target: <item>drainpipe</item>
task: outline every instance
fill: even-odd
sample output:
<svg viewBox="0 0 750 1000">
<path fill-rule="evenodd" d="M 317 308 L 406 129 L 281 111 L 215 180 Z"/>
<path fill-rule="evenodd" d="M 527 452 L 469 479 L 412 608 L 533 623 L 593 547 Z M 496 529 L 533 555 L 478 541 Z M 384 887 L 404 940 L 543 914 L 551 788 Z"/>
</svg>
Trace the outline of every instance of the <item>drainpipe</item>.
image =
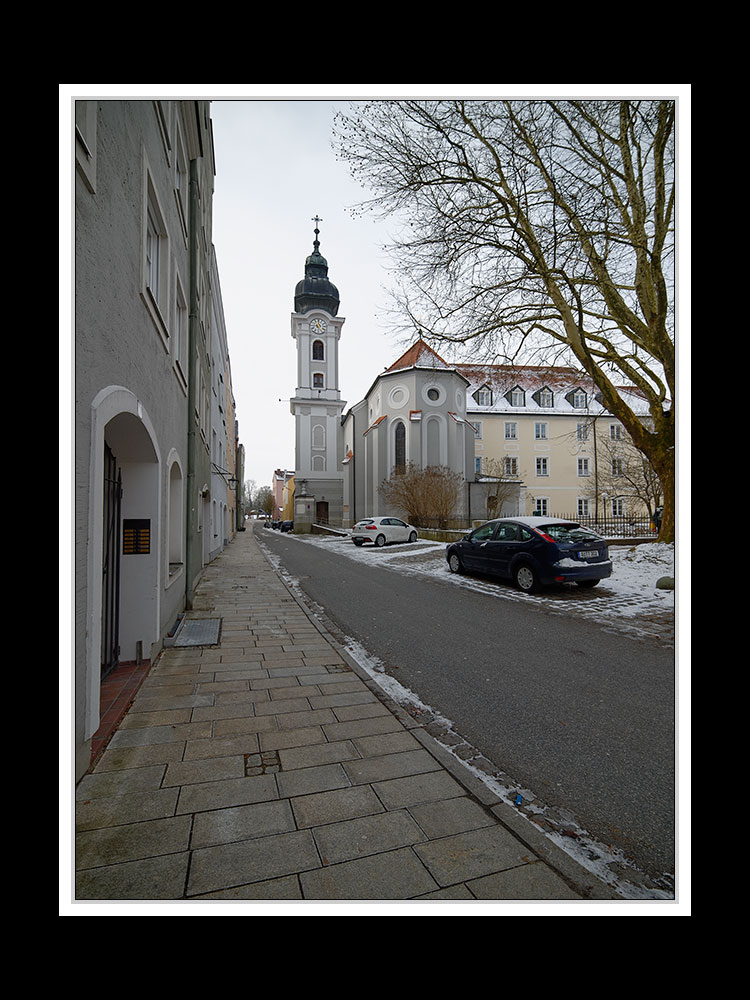
<svg viewBox="0 0 750 1000">
<path fill-rule="evenodd" d="M 193 583 L 198 520 L 196 484 L 197 440 L 195 416 L 198 378 L 196 352 L 198 321 L 197 269 L 199 218 L 198 181 L 197 175 L 198 161 L 191 158 L 189 165 L 189 299 L 188 354 L 187 457 L 186 519 L 185 604 L 187 610 L 191 610 L 193 605 Z"/>
</svg>

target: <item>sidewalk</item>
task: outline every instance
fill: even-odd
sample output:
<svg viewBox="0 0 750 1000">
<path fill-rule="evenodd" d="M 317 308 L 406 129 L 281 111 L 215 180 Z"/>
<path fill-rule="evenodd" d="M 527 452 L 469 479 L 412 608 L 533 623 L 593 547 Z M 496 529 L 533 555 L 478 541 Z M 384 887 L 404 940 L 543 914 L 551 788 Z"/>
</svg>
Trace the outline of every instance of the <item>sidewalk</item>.
<svg viewBox="0 0 750 1000">
<path fill-rule="evenodd" d="M 383 901 L 609 900 L 618 898 L 476 779 L 384 694 L 299 602 L 281 580 L 248 530 L 240 534 L 204 572 L 189 619 L 221 620 L 217 645 L 166 648 L 154 664 L 106 749 L 76 789 L 76 900 Z"/>
</svg>

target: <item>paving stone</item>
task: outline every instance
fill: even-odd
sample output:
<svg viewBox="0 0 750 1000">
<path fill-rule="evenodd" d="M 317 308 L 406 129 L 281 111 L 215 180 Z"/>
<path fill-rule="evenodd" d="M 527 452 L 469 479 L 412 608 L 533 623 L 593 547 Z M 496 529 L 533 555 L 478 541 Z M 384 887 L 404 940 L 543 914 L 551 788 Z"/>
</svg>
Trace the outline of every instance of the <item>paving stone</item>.
<svg viewBox="0 0 750 1000">
<path fill-rule="evenodd" d="M 196 814 L 191 841 L 191 848 L 196 849 L 218 844 L 244 840 L 292 831 L 296 829 L 291 807 L 287 800 L 275 800 L 271 801 Z"/>
<path fill-rule="evenodd" d="M 369 786 L 363 785 L 304 795 L 290 800 L 299 828 L 308 828 L 365 816 L 371 816 L 385 811 L 383 805 Z"/>
<path fill-rule="evenodd" d="M 169 764 L 162 783 L 164 787 L 185 785 L 231 778 L 242 778 L 245 773 L 243 756 L 238 755 L 187 761 Z"/>
<path fill-rule="evenodd" d="M 306 768 L 288 772 L 282 772 L 277 775 L 279 791 L 282 797 L 290 797 L 339 788 L 349 786 L 350 782 L 341 764 L 333 764 L 321 766 Z"/>
<path fill-rule="evenodd" d="M 324 730 L 328 739 L 332 741 L 348 739 L 380 733 L 399 731 L 403 728 L 399 722 L 390 712 L 384 715 L 378 715 L 372 718 L 363 718 L 348 722 L 340 722 L 324 726 Z M 334 714 L 339 715 L 338 708 Z"/>
<path fill-rule="evenodd" d="M 320 866 L 320 860 L 311 834 L 308 830 L 283 834 L 193 851 L 188 886 L 188 895 L 195 895 L 306 871 Z"/>
<path fill-rule="evenodd" d="M 325 867 L 301 873 L 300 880 L 304 898 L 308 900 L 354 900 L 411 899 L 439 888 L 411 849 L 407 848 Z"/>
<path fill-rule="evenodd" d="M 528 850 L 505 829 L 497 825 L 492 827 L 468 832 L 418 845 L 413 848 L 439 885 L 443 886 L 467 881 L 526 863 L 529 856 Z"/>
<path fill-rule="evenodd" d="M 371 783 L 409 775 L 441 770 L 440 765 L 424 748 L 405 752 L 361 759 L 347 762 L 343 765 L 353 784 L 364 783 Z"/>
<path fill-rule="evenodd" d="M 279 797 L 274 775 L 260 775 L 241 778 L 209 782 L 181 787 L 177 810 L 177 814 L 183 814 L 271 800 Z"/>
<path fill-rule="evenodd" d="M 565 881 L 543 863 L 537 862 L 523 865 L 467 882 L 468 888 L 477 899 L 508 900 L 567 900 L 582 899 L 579 895 L 570 888 Z"/>
<path fill-rule="evenodd" d="M 323 863 L 327 865 L 394 850 L 424 841 L 426 837 L 408 813 L 403 811 L 378 814 L 318 827 L 313 832 Z"/>
<path fill-rule="evenodd" d="M 416 804 L 461 796 L 466 794 L 465 789 L 445 771 L 437 771 L 428 773 L 398 778 L 388 781 L 379 782 L 373 787 L 388 809 L 408 807 Z"/>
<path fill-rule="evenodd" d="M 420 743 L 407 731 L 403 730 L 384 734 L 358 738 L 352 741 L 362 757 L 367 757 L 401 752 L 420 748 Z"/>
<path fill-rule="evenodd" d="M 190 741 L 185 745 L 184 756 L 185 761 L 225 756 L 242 755 L 256 753 L 259 748 L 259 739 L 256 733 L 223 737 L 215 737 L 206 740 Z"/>
<path fill-rule="evenodd" d="M 478 828 L 495 825 L 496 820 L 490 815 L 475 801 L 465 796 L 450 799 L 414 805 L 408 810 L 430 839 L 436 839 Z"/>
<path fill-rule="evenodd" d="M 120 727 L 109 743 L 109 747 L 132 746 L 141 746 L 149 744 L 186 741 L 192 739 L 208 738 L 212 735 L 210 722 L 202 722 L 172 725 L 161 725 L 132 729 Z"/>
<path fill-rule="evenodd" d="M 79 832 L 76 836 L 76 870 L 105 866 L 142 858 L 159 856 L 184 851 L 188 847 L 192 819 L 186 815 Z"/>
<path fill-rule="evenodd" d="M 360 757 L 351 741 L 342 741 L 334 743 L 326 743 L 314 746 L 300 747 L 280 750 L 279 757 L 284 771 L 344 761 Z"/>
<path fill-rule="evenodd" d="M 196 900 L 211 899 L 235 901 L 246 900 L 272 900 L 276 901 L 295 900 L 302 900 L 302 894 L 297 874 L 240 886 L 235 886 L 215 892 L 194 897 Z"/>
<path fill-rule="evenodd" d="M 260 750 L 280 750 L 285 748 L 309 746 L 326 742 L 324 733 L 319 726 L 313 726 L 282 731 L 264 732 L 259 735 Z"/>
<path fill-rule="evenodd" d="M 168 744 L 156 744 L 135 747 L 107 748 L 97 762 L 94 773 L 117 770 L 123 770 L 156 764 L 163 764 L 181 760 L 183 751 L 183 743 L 170 743 Z"/>
<path fill-rule="evenodd" d="M 117 794 L 107 797 L 93 798 L 76 802 L 75 817 L 76 830 L 83 830 L 122 825 L 154 819 L 170 817 L 174 815 L 178 796 L 178 788 L 139 791 L 131 794 Z"/>
<path fill-rule="evenodd" d="M 185 853 L 146 859 L 78 872 L 76 876 L 76 900 L 173 900 L 183 898 L 190 855 Z"/>
<path fill-rule="evenodd" d="M 92 773 L 85 775 L 77 787 L 75 794 L 76 800 L 80 800 L 124 794 L 147 790 L 154 790 L 160 787 L 163 776 L 166 769 L 166 763 L 147 767 L 139 767 L 123 771 L 105 772 Z"/>
</svg>

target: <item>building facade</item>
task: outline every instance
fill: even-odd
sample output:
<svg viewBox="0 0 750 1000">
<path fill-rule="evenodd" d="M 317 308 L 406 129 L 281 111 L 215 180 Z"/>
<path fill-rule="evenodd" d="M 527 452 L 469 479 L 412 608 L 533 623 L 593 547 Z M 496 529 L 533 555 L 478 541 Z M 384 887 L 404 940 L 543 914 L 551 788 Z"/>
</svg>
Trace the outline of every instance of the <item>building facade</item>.
<svg viewBox="0 0 750 1000">
<path fill-rule="evenodd" d="M 217 487 L 212 474 L 212 398 L 218 387 L 212 359 L 213 329 L 221 312 L 211 241 L 214 162 L 209 101 L 104 101 L 75 101 L 75 620 L 75 720 L 76 776 L 89 766 L 91 741 L 100 724 L 101 681 L 119 665 L 153 659 L 179 613 L 191 607 L 194 588 L 211 553 L 212 500 Z M 225 468 L 236 443 L 235 420 L 226 413 L 222 454 Z M 228 505 L 225 483 L 219 502 Z"/>
<path fill-rule="evenodd" d="M 468 380 L 467 415 L 475 430 L 475 474 L 478 479 L 493 477 L 520 484 L 519 513 L 587 517 L 603 515 L 610 517 L 640 516 L 645 513 L 644 498 L 648 485 L 642 457 L 632 447 L 621 423 L 612 416 L 601 403 L 596 384 L 573 368 L 538 366 L 460 365 L 456 367 Z M 620 388 L 630 407 L 646 421 L 649 407 L 633 388 Z"/>
</svg>

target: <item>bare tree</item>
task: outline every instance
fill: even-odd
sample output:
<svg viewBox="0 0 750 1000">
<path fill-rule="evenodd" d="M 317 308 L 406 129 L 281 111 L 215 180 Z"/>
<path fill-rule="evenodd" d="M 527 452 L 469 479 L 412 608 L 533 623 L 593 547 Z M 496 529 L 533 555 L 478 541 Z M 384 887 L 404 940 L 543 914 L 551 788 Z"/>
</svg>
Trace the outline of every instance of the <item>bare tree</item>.
<svg viewBox="0 0 750 1000">
<path fill-rule="evenodd" d="M 433 523 L 438 527 L 445 527 L 447 523 L 454 515 L 463 479 L 461 475 L 443 466 L 431 466 L 422 468 L 410 462 L 403 471 L 396 471 L 388 480 L 384 480 L 380 487 L 380 493 L 386 504 L 402 512 L 410 522 L 420 526 L 428 526 Z"/>
<path fill-rule="evenodd" d="M 675 368 L 673 319 L 675 106 L 673 101 L 452 101 L 367 102 L 336 118 L 335 141 L 340 156 L 374 195 L 360 207 L 395 217 L 401 228 L 391 249 L 400 275 L 399 307 L 406 329 L 419 325 L 425 337 L 440 345 L 453 344 L 473 359 L 538 360 L 576 365 L 594 379 L 603 405 L 619 419 L 660 478 L 665 498 L 660 539 L 674 539 L 674 442 Z M 622 383 L 635 386 L 649 403 L 650 420 L 644 423 L 616 390 Z"/>
<path fill-rule="evenodd" d="M 518 485 L 522 481 L 518 475 L 509 473 L 506 467 L 505 459 L 500 459 L 489 457 L 483 457 L 481 476 L 495 481 L 488 486 L 486 502 L 487 518 L 491 519 L 500 516 L 506 503 L 517 496 Z"/>
</svg>

